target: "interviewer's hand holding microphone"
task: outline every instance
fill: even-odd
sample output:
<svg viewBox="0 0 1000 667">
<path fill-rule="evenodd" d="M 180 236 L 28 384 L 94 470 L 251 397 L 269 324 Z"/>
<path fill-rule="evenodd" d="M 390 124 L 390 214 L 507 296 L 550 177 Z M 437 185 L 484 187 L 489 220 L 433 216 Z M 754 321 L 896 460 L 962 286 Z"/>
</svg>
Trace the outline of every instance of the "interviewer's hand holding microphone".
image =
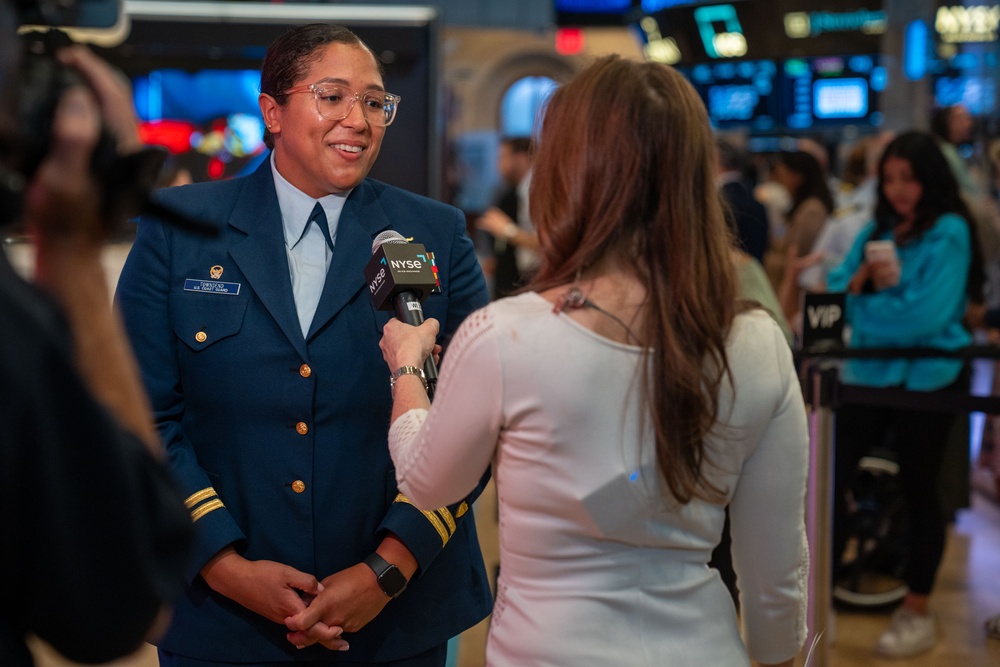
<svg viewBox="0 0 1000 667">
<path fill-rule="evenodd" d="M 392 375 L 402 368 L 423 368 L 425 361 L 432 353 L 437 364 L 442 347 L 435 342 L 440 328 L 437 320 L 429 318 L 417 327 L 391 318 L 383 328 L 383 336 L 379 344 L 385 361 Z M 393 402 L 392 421 L 409 409 L 429 407 L 430 402 L 422 380 L 419 375 L 399 374 L 393 385 Z"/>
</svg>

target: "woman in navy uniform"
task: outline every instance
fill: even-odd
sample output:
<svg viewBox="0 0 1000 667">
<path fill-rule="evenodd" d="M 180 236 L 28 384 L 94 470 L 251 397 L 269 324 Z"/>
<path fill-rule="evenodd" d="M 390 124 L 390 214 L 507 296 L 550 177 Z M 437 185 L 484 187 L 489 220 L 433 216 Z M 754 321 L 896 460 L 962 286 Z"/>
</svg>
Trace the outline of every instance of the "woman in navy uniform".
<svg viewBox="0 0 1000 667">
<path fill-rule="evenodd" d="M 390 385 L 377 343 L 389 315 L 373 308 L 363 274 L 376 235 L 391 228 L 434 252 L 442 290 L 425 301 L 426 315 L 442 321 L 444 333 L 453 332 L 468 313 L 488 302 L 488 292 L 459 210 L 366 178 L 399 100 L 384 90 L 380 67 L 372 51 L 345 28 L 315 23 L 290 30 L 269 47 L 262 68 L 260 105 L 272 154 L 255 173 L 244 178 L 163 190 L 162 203 L 189 216 L 218 224 L 218 239 L 197 238 L 144 217 L 119 283 L 118 300 L 137 352 L 172 465 L 185 491 L 198 539 L 186 597 L 179 602 L 169 632 L 159 644 L 161 665 L 279 664 L 303 660 L 353 665 L 444 665 L 447 640 L 488 615 L 492 603 L 470 507 L 482 487 L 452 506 L 421 513 L 398 492 L 386 441 L 391 405 Z M 284 622 L 312 602 L 334 610 L 335 624 L 289 629 Z"/>
</svg>

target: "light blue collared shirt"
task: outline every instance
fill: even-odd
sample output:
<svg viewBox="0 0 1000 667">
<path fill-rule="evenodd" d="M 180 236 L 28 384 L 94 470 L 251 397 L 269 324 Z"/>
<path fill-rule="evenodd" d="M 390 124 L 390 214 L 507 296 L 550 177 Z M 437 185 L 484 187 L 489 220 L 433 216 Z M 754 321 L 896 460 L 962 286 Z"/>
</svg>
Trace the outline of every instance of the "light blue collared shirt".
<svg viewBox="0 0 1000 667">
<path fill-rule="evenodd" d="M 293 294 L 303 336 L 307 335 L 323 290 L 332 259 L 332 250 L 328 245 L 320 229 L 314 224 L 305 229 L 318 200 L 326 215 L 331 240 L 336 242 L 339 219 L 345 202 L 350 193 L 342 195 L 329 195 L 316 200 L 302 192 L 286 180 L 275 168 L 273 152 L 270 158 L 271 168 L 281 215 Z"/>
</svg>

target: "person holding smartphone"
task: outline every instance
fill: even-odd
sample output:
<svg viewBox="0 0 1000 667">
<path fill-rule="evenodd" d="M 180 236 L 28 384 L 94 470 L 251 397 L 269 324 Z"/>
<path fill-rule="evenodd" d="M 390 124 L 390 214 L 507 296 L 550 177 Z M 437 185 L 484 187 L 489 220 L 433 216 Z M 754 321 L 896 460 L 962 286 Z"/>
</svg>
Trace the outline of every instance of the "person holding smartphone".
<svg viewBox="0 0 1000 667">
<path fill-rule="evenodd" d="M 829 273 L 829 291 L 847 291 L 846 318 L 851 330 L 849 345 L 853 348 L 917 347 L 952 350 L 969 345 L 972 337 L 963 322 L 968 302 L 982 301 L 983 269 L 975 228 L 947 162 L 931 134 L 913 131 L 902 134 L 887 146 L 879 164 L 878 200 L 873 221 L 863 228 L 842 264 Z M 909 591 L 886 632 L 879 638 L 875 651 L 886 657 L 905 657 L 927 651 L 936 644 L 936 623 L 929 609 L 929 598 L 944 549 L 947 524 L 937 490 L 938 474 L 948 434 L 957 415 L 951 412 L 847 404 L 837 410 L 833 553 L 836 564 L 847 542 L 847 508 L 844 493 L 861 457 L 873 447 L 888 442 L 894 447 L 900 467 L 899 478 L 908 528 L 905 579 Z M 968 375 L 962 360 L 942 358 L 849 360 L 844 366 L 843 379 L 846 384 L 902 388 L 914 391 L 968 392 Z"/>
</svg>

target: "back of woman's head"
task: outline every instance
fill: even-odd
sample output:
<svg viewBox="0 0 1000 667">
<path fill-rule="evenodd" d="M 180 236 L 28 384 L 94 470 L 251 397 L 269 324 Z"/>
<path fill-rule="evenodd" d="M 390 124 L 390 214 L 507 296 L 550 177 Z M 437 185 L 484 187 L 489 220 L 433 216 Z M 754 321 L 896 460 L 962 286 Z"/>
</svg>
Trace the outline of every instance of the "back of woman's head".
<svg viewBox="0 0 1000 667">
<path fill-rule="evenodd" d="M 643 365 L 642 391 L 656 438 L 660 465 L 672 494 L 681 502 L 715 491 L 702 477 L 703 440 L 716 418 L 719 385 L 728 369 L 724 346 L 735 309 L 736 294 L 731 235 L 726 225 L 715 179 L 715 141 L 702 100 L 688 82 L 669 66 L 603 57 L 555 92 L 547 108 L 536 155 L 530 197 L 531 217 L 538 231 L 543 262 L 532 288 L 538 291 L 569 283 L 599 267 L 609 266 L 634 274 L 646 290 L 640 339 L 650 348 L 654 363 Z"/>
<path fill-rule="evenodd" d="M 716 192 L 714 139 L 702 101 L 684 78 L 670 67 L 652 63 L 641 63 L 610 56 L 599 60 L 554 93 L 547 108 L 537 149 L 530 197 L 531 217 L 539 233 L 543 263 L 535 287 L 543 288 L 568 281 L 614 255 L 642 268 L 644 257 L 654 252 L 670 257 L 677 270 L 694 271 L 693 265 L 703 260 L 705 247 L 724 247 L 728 239 Z"/>
<path fill-rule="evenodd" d="M 797 188 L 791 193 L 792 201 L 791 211 L 793 212 L 806 200 L 810 198 L 816 198 L 823 204 L 829 214 L 833 211 L 834 203 L 822 168 L 818 160 L 808 152 L 802 151 L 793 151 L 780 153 L 777 163 L 798 176 L 800 180 Z"/>
</svg>

